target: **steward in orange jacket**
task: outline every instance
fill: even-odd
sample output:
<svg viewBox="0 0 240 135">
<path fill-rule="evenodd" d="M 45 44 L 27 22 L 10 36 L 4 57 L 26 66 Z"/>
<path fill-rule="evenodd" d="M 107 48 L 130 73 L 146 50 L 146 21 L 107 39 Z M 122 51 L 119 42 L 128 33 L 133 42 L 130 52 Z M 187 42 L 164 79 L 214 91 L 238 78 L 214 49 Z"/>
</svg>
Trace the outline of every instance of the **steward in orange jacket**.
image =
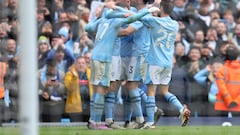
<svg viewBox="0 0 240 135">
<path fill-rule="evenodd" d="M 229 47 L 226 52 L 226 60 L 224 65 L 216 74 L 216 80 L 219 91 L 218 91 L 215 104 L 215 110 L 228 111 L 236 111 L 240 112 L 240 61 L 238 60 L 236 60 L 239 55 L 239 51 L 237 49 L 230 47 Z"/>
</svg>

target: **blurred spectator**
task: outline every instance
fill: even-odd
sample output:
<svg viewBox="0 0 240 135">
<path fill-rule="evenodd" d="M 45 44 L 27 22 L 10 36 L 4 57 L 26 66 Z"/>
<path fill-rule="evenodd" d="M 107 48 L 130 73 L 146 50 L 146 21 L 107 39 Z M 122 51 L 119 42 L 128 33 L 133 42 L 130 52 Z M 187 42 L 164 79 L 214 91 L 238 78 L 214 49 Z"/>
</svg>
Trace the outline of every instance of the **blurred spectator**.
<svg viewBox="0 0 240 135">
<path fill-rule="evenodd" d="M 9 30 L 9 25 L 8 24 L 4 22 L 5 23 L 0 23 L 0 52 L 3 53 L 6 51 L 6 48 L 8 36 L 8 32 L 10 29 Z"/>
<path fill-rule="evenodd" d="M 190 83 L 191 83 L 189 91 L 190 95 L 190 101 L 189 105 L 193 114 L 197 116 L 200 115 L 206 115 L 205 113 L 205 109 L 207 102 L 207 96 L 206 87 L 204 87 L 200 85 L 195 81 L 193 77 L 197 73 L 206 66 L 201 60 L 201 51 L 199 47 L 193 46 L 192 46 L 190 50 L 188 55 L 189 59 L 183 67 L 184 69 L 187 73 Z"/>
<path fill-rule="evenodd" d="M 7 63 L 0 59 L 0 68 L 1 66 L 0 73 L 0 126 L 2 126 L 2 122 L 6 121 L 8 118 L 6 114 L 7 114 L 6 111 L 7 110 L 6 107 L 9 107 L 9 96 L 8 92 L 10 91 L 5 91 L 5 84 L 4 86 L 5 81 L 4 79 L 6 75 L 7 71 Z"/>
<path fill-rule="evenodd" d="M 76 60 L 75 64 L 72 65 L 67 72 L 65 76 L 64 83 L 67 89 L 66 107 L 65 110 L 67 114 L 69 114 L 71 122 L 78 122 L 82 121 L 86 122 L 89 120 L 90 114 L 90 100 L 93 93 L 93 89 L 91 84 L 89 83 L 90 77 L 90 70 L 87 66 L 86 61 L 84 57 L 78 57 Z"/>
<path fill-rule="evenodd" d="M 50 45 L 51 49 L 55 49 L 54 48 L 56 49 L 59 45 L 60 44 L 62 43 L 62 39 L 61 39 L 59 34 L 57 33 L 52 33 L 52 36 L 51 34 L 49 41 L 50 39 Z"/>
<path fill-rule="evenodd" d="M 198 30 L 193 34 L 195 35 L 194 38 L 193 42 L 190 44 L 193 46 L 199 46 L 197 47 L 202 48 L 203 44 L 205 38 L 203 30 Z"/>
<path fill-rule="evenodd" d="M 182 25 L 184 26 L 181 26 L 181 30 L 186 37 L 187 41 L 192 42 L 193 42 L 194 37 L 194 33 L 199 30 L 203 30 L 205 34 L 206 32 L 208 28 L 208 27 L 203 20 L 201 20 L 198 14 L 193 11 L 196 9 L 191 9 L 191 8 L 187 10 L 181 24 Z"/>
<path fill-rule="evenodd" d="M 87 33 L 86 33 L 82 34 L 82 35 L 79 40 L 81 41 L 79 41 L 74 43 L 74 56 L 76 57 L 80 56 L 84 56 L 87 52 L 90 52 L 93 47 L 93 45 L 94 45 L 92 40 L 88 38 L 88 37 Z"/>
<path fill-rule="evenodd" d="M 58 69 L 65 73 L 72 64 L 74 63 L 75 59 L 73 55 L 66 49 L 62 46 L 59 46 L 59 47 L 55 49 L 51 49 L 48 54 L 47 59 L 47 60 L 50 59 L 54 59 L 52 58 L 56 59 L 57 63 L 57 65 Z"/>
<path fill-rule="evenodd" d="M 219 42 L 223 41 L 227 41 L 228 39 L 227 27 L 224 22 L 220 21 L 217 25 L 216 31 L 217 29 L 218 38 Z"/>
<path fill-rule="evenodd" d="M 228 46 L 233 45 L 231 42 L 227 41 L 222 41 L 219 46 L 219 54 L 215 55 L 215 58 L 214 56 L 213 61 L 217 61 L 223 63 L 225 63 L 226 51 L 228 47 Z"/>
<path fill-rule="evenodd" d="M 209 28 L 207 31 L 205 39 L 205 41 L 208 46 L 211 50 L 210 49 L 211 56 L 214 56 L 219 54 L 220 43 L 219 43 L 216 29 L 212 28 Z"/>
<path fill-rule="evenodd" d="M 212 22 L 214 19 L 220 19 L 221 15 L 219 14 L 218 10 L 214 9 L 216 10 L 213 10 L 209 12 L 209 16 L 210 16 Z"/>
<path fill-rule="evenodd" d="M 207 65 L 204 69 L 200 70 L 197 74 L 194 75 L 194 79 L 201 85 L 207 88 L 206 90 L 208 91 L 208 102 L 211 104 L 208 104 L 206 111 L 208 115 L 214 115 L 218 114 L 218 113 L 214 111 L 214 104 L 216 101 L 216 95 L 218 91 L 218 87 L 217 87 L 215 75 L 219 69 L 223 67 L 223 64 L 219 62 L 214 62 L 211 64 Z"/>
<path fill-rule="evenodd" d="M 44 23 L 48 22 L 45 20 L 44 12 L 46 11 L 39 9 L 37 11 L 37 23 L 38 37 L 41 33 L 41 31 L 44 24 Z"/>
<path fill-rule="evenodd" d="M 172 17 L 177 20 L 181 20 L 182 14 L 184 14 L 185 13 L 187 1 L 185 0 L 173 0 L 174 4 L 173 13 L 172 11 L 171 17 Z"/>
<path fill-rule="evenodd" d="M 72 55 L 74 55 L 74 49 L 73 44 L 74 46 L 74 41 L 72 39 L 72 34 L 70 30 L 70 27 L 66 27 L 64 26 L 60 28 L 58 32 L 58 33 L 60 36 L 60 37 L 63 41 L 66 48 L 71 54 Z"/>
<path fill-rule="evenodd" d="M 231 9 L 233 12 L 235 16 L 237 11 L 236 7 L 238 0 L 217 0 L 215 1 L 219 3 L 219 8 L 218 12 L 222 15 L 224 11 L 228 10 L 226 9 Z"/>
<path fill-rule="evenodd" d="M 9 20 L 10 20 L 15 17 L 17 16 L 18 1 L 19 0 L 7 0 L 7 7 L 9 10 L 9 16 L 8 14 Z"/>
<path fill-rule="evenodd" d="M 20 70 L 18 69 L 19 61 L 15 58 L 11 58 L 8 62 L 8 68 L 5 79 L 5 90 L 8 90 L 9 92 L 9 101 L 10 99 L 9 109 L 10 113 L 9 111 L 10 118 L 9 116 L 9 122 L 18 122 L 19 118 L 18 119 L 19 105 L 19 86 L 18 82 L 19 76 L 18 71 Z"/>
<path fill-rule="evenodd" d="M 39 32 L 41 34 L 39 36 L 43 35 L 44 36 L 48 38 L 48 40 L 49 40 L 53 32 L 52 24 L 50 22 L 46 21 L 46 23 L 45 21 L 41 28 Z"/>
<path fill-rule="evenodd" d="M 50 49 L 50 45 L 48 40 L 47 37 L 43 36 L 40 36 L 38 40 L 38 69 L 44 68 L 43 67 L 45 64 L 48 54 L 48 53 Z"/>
<path fill-rule="evenodd" d="M 205 64 L 203 65 L 207 65 L 211 63 L 212 63 L 213 57 L 211 54 L 211 49 L 207 43 L 206 43 L 202 46 L 201 51 L 201 61 Z"/>
<path fill-rule="evenodd" d="M 184 35 L 179 31 L 176 36 L 175 41 L 176 42 L 180 42 L 184 45 L 185 53 L 186 54 L 188 54 L 188 52 L 190 48 L 190 44 L 186 39 L 185 35 Z M 179 24 L 180 28 L 182 24 L 181 23 L 183 22 L 179 22 Z M 185 27 L 184 24 L 183 27 Z"/>
<path fill-rule="evenodd" d="M 240 49 L 240 23 L 236 24 L 233 38 L 234 45 L 236 46 L 239 51 Z"/>
<path fill-rule="evenodd" d="M 51 10 L 51 15 L 53 19 L 53 24 L 58 22 L 67 21 L 67 16 L 65 12 L 64 11 L 64 6 L 63 8 L 64 4 L 64 0 L 54 0 L 52 9 Z"/>
<path fill-rule="evenodd" d="M 17 55 L 18 51 L 17 53 L 17 47 L 15 39 L 7 39 L 6 47 L 4 49 L 5 51 L 0 55 L 2 55 L 2 59 L 5 59 L 7 61 L 13 58 L 14 58 L 18 59 L 17 58 L 18 53 Z"/>
<path fill-rule="evenodd" d="M 175 64 L 181 67 L 182 66 L 185 64 L 188 59 L 187 55 L 185 55 L 185 47 L 182 42 L 175 42 L 175 49 L 174 54 L 175 52 L 174 56 L 175 54 L 176 63 Z"/>
<path fill-rule="evenodd" d="M 226 23 L 227 30 L 229 33 L 233 33 L 234 31 L 234 27 L 235 29 L 236 24 L 232 10 L 233 9 L 227 9 L 229 10 L 225 10 L 223 13 L 223 18 L 226 22 L 225 25 Z"/>
<path fill-rule="evenodd" d="M 50 22 L 51 22 L 51 18 L 50 11 L 47 6 L 46 4 L 46 0 L 37 0 L 37 9 L 42 11 L 45 19 Z"/>
<path fill-rule="evenodd" d="M 198 1 L 200 2 L 199 4 L 200 6 L 198 10 L 198 14 L 201 20 L 205 22 L 205 23 L 209 28 L 210 24 L 211 18 L 210 19 L 209 12 L 214 9 L 215 9 L 214 4 L 212 0 L 201 0 L 203 1 Z"/>
<path fill-rule="evenodd" d="M 60 120 L 64 112 L 65 100 L 64 102 L 65 87 L 63 83 L 64 78 L 65 74 L 57 68 L 57 61 L 54 59 L 47 59 L 46 64 L 43 68 L 38 71 L 39 90 L 40 102 L 40 112 L 41 120 L 39 121 L 46 122 L 60 122 Z"/>
<path fill-rule="evenodd" d="M 85 57 L 86 62 L 88 67 L 90 68 L 90 64 L 91 52 L 87 52 L 84 57 Z"/>
</svg>

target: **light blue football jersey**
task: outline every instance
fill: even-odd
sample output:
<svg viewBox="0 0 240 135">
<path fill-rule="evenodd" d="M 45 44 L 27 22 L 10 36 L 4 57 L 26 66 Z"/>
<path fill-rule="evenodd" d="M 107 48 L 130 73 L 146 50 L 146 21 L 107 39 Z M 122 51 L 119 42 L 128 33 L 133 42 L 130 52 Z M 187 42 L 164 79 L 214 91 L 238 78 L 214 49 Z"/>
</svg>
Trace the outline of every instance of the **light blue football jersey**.
<svg viewBox="0 0 240 135">
<path fill-rule="evenodd" d="M 112 61 L 112 57 L 113 47 L 115 41 L 117 37 L 118 31 L 119 29 L 122 25 L 131 23 L 135 21 L 145 15 L 149 13 L 148 10 L 146 10 L 142 12 L 134 15 L 127 18 L 117 18 L 107 19 L 103 17 L 99 19 L 95 19 L 86 25 L 85 30 L 88 32 L 96 32 L 95 43 L 95 45 L 92 51 L 91 59 L 94 60 L 96 60 L 104 62 L 110 62 Z"/>
<path fill-rule="evenodd" d="M 150 48 L 148 53 L 146 57 L 146 62 L 151 65 L 155 65 L 163 67 L 172 68 L 173 65 L 172 62 L 174 51 L 174 44 L 175 38 L 179 29 L 179 26 L 177 22 L 169 17 L 162 17 L 146 16 L 141 19 L 141 20 L 144 24 L 150 28 L 150 39 L 151 43 L 150 44 Z"/>
</svg>

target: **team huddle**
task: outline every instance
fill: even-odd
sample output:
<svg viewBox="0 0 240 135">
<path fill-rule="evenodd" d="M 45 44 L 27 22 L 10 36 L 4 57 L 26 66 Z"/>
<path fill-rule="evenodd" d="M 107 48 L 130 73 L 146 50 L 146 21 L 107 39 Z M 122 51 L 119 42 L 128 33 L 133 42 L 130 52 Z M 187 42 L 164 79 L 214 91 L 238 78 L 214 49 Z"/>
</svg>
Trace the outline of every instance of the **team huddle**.
<svg viewBox="0 0 240 135">
<path fill-rule="evenodd" d="M 109 2 L 105 3 L 101 6 L 97 7 L 95 17 L 89 22 L 85 28 L 86 32 L 95 32 L 95 44 L 92 52 L 90 68 L 91 68 L 91 83 L 94 87 L 94 93 L 91 99 L 90 108 L 90 117 L 88 125 L 88 129 L 125 129 L 131 124 L 131 128 L 140 129 L 150 129 L 154 128 L 157 121 L 155 113 L 158 110 L 155 101 L 156 90 L 158 86 L 161 90 L 160 94 L 164 96 L 169 103 L 174 105 L 179 110 L 181 122 L 181 126 L 186 126 L 188 122 L 190 114 L 190 110 L 178 100 L 176 96 L 168 91 L 168 86 L 171 79 L 172 69 L 173 65 L 172 62 L 174 51 L 174 41 L 179 28 L 178 23 L 170 18 L 170 15 L 174 6 L 171 0 L 154 1 L 154 4 L 149 4 L 147 0 L 139 0 L 136 7 L 130 7 L 130 0 L 116 0 L 116 2 Z M 125 120 L 124 128 L 114 123 L 114 109 L 116 93 L 122 81 L 125 81 L 126 93 L 128 101 L 123 102 L 126 103 L 130 103 L 124 105 L 124 122 Z M 143 92 L 138 86 L 141 83 L 147 86 L 147 93 Z M 145 104 L 147 118 L 144 119 L 141 103 Z M 134 123 L 131 122 L 131 118 L 134 113 L 135 119 L 136 119 Z M 105 117 L 105 123 L 102 123 L 103 112 Z"/>
</svg>

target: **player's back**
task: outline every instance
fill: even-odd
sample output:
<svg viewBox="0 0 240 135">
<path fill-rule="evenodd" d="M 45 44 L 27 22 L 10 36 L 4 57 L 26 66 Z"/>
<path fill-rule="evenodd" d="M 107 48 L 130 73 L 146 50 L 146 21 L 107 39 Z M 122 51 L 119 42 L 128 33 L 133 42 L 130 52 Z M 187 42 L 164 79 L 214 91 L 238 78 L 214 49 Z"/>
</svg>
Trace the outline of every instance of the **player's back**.
<svg viewBox="0 0 240 135">
<path fill-rule="evenodd" d="M 150 33 L 151 46 L 148 54 L 146 60 L 149 64 L 161 66 L 166 67 L 172 67 L 172 61 L 174 50 L 174 44 L 175 38 L 179 28 L 179 26 L 177 22 L 173 20 L 169 17 L 160 17 L 162 18 L 156 17 L 151 17 L 147 20 L 151 27 L 151 35 Z"/>
</svg>

